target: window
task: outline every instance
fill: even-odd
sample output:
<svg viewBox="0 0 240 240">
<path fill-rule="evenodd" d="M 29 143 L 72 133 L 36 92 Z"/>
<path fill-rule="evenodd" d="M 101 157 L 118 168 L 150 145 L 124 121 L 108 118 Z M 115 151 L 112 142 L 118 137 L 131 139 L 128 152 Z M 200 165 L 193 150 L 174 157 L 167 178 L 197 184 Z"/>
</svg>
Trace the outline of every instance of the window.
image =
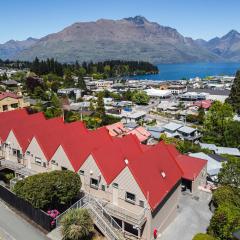
<svg viewBox="0 0 240 240">
<path fill-rule="evenodd" d="M 15 104 L 11 104 L 11 108 L 18 108 L 18 103 L 13 103 Z"/>
<path fill-rule="evenodd" d="M 90 186 L 93 188 L 98 189 L 99 183 L 97 179 L 91 178 L 90 181 Z"/>
<path fill-rule="evenodd" d="M 8 109 L 8 105 L 3 105 L 3 111 L 7 111 Z"/>
<path fill-rule="evenodd" d="M 105 185 L 102 185 L 101 187 L 102 191 L 105 191 L 106 188 Z"/>
<path fill-rule="evenodd" d="M 16 149 L 12 149 L 13 155 L 16 156 L 17 156 L 17 150 Z"/>
<path fill-rule="evenodd" d="M 118 187 L 119 187 L 117 183 L 113 183 L 113 187 L 118 189 Z"/>
<path fill-rule="evenodd" d="M 139 202 L 139 206 L 144 208 L 144 201 L 140 200 Z"/>
<path fill-rule="evenodd" d="M 35 157 L 35 163 L 39 165 L 41 165 L 42 161 L 41 158 Z"/>
<path fill-rule="evenodd" d="M 79 173 L 80 175 L 84 175 L 84 171 L 82 170 L 80 170 Z"/>
<path fill-rule="evenodd" d="M 43 162 L 43 167 L 47 168 L 46 167 L 46 163 L 44 162 Z"/>
<path fill-rule="evenodd" d="M 54 165 L 58 166 L 58 162 L 57 164 L 56 160 L 53 160 L 52 159 L 51 164 Z"/>
<path fill-rule="evenodd" d="M 136 199 L 136 195 L 132 193 L 128 192 L 126 192 L 125 200 L 128 202 L 133 203 L 135 203 Z"/>
</svg>

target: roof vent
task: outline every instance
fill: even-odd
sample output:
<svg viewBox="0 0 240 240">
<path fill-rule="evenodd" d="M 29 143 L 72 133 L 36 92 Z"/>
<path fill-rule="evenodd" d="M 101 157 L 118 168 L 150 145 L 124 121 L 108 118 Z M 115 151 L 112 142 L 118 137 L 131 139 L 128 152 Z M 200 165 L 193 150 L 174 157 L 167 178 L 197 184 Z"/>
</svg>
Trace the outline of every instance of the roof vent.
<svg viewBox="0 0 240 240">
<path fill-rule="evenodd" d="M 165 178 L 166 178 L 166 173 L 162 171 L 161 174 L 162 177 Z"/>
<path fill-rule="evenodd" d="M 90 175 L 94 174 L 93 173 L 92 169 L 91 171 L 90 169 Z"/>
<path fill-rule="evenodd" d="M 129 162 L 126 158 L 125 161 L 125 162 L 127 166 Z"/>
</svg>

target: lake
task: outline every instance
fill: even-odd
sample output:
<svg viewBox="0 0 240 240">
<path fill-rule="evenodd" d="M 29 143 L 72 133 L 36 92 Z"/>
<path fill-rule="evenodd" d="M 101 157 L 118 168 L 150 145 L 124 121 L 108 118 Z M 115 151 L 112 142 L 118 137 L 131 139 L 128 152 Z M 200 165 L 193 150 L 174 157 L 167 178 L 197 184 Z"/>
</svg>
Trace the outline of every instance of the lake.
<svg viewBox="0 0 240 240">
<path fill-rule="evenodd" d="M 159 74 L 153 75 L 143 75 L 134 77 L 134 79 L 138 79 L 145 80 L 143 79 L 158 80 L 178 80 L 183 78 L 187 78 L 187 79 L 196 77 L 200 77 L 203 78 L 207 76 L 220 75 L 235 75 L 236 71 L 240 68 L 240 63 L 186 63 L 182 64 L 159 64 L 157 65 L 159 69 Z"/>
</svg>

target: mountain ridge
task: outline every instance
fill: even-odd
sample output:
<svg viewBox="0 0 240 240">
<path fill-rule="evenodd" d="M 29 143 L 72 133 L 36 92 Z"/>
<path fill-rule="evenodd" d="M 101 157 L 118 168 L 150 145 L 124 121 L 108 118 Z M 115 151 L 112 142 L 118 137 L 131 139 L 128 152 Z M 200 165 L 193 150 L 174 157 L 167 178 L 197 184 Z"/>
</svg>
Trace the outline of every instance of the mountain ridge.
<svg viewBox="0 0 240 240">
<path fill-rule="evenodd" d="M 49 34 L 39 39 L 29 38 L 23 41 L 17 41 L 11 40 L 4 44 L 0 44 L 0 58 L 7 59 L 33 60 L 36 56 L 41 59 L 51 58 L 52 57 L 62 62 L 87 61 L 100 61 L 113 59 L 128 60 L 138 60 L 149 61 L 155 63 L 171 63 L 198 62 L 202 61 L 207 62 L 236 61 L 240 61 L 240 34 L 236 30 L 232 30 L 221 38 L 217 38 L 207 41 L 200 39 L 194 40 L 189 37 L 185 37 L 175 29 L 167 26 L 163 26 L 155 22 L 151 22 L 142 16 L 137 16 L 120 19 L 121 20 L 101 19 L 96 21 L 86 22 L 77 22 L 56 33 Z"/>
</svg>

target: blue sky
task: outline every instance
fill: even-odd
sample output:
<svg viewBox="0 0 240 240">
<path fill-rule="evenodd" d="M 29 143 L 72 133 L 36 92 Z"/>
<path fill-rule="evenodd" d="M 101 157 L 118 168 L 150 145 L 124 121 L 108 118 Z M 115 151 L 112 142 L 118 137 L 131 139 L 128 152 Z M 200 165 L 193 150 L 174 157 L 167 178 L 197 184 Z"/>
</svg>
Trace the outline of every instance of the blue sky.
<svg viewBox="0 0 240 240">
<path fill-rule="evenodd" d="M 119 19 L 130 16 L 141 15 L 152 21 L 175 28 L 183 35 L 193 37 L 194 39 L 199 38 L 209 39 L 214 37 L 223 35 L 232 29 L 240 31 L 240 17 L 239 13 L 240 5 L 240 0 L 39 0 L 3 0 L 0 4 L 1 13 L 0 16 L 0 44 L 11 39 L 17 40 L 21 40 L 25 39 L 29 36 L 39 38 L 51 33 L 59 31 L 65 27 L 75 22 L 84 21 L 94 21 L 100 18 Z"/>
</svg>

